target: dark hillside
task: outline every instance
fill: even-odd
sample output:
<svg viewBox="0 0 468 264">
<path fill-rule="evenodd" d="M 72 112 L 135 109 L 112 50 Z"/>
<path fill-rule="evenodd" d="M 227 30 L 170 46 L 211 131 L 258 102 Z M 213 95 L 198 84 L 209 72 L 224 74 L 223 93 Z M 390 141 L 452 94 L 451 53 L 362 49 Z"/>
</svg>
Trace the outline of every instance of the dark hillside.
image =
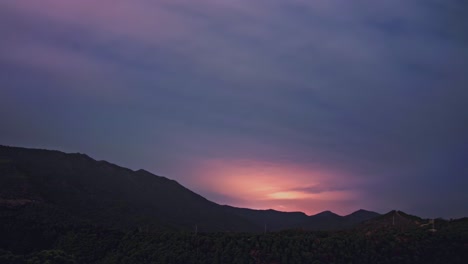
<svg viewBox="0 0 468 264">
<path fill-rule="evenodd" d="M 243 219 L 225 212 L 220 205 L 209 201 L 184 187 L 175 181 L 162 177 L 154 175 L 144 170 L 134 171 L 103 161 L 97 161 L 83 154 L 67 154 L 57 151 L 42 150 L 6 147 L 1 146 L 0 151 L 0 205 L 7 207 L 21 206 L 28 204 L 43 204 L 56 209 L 77 218 L 112 227 L 126 228 L 171 229 L 182 229 L 193 230 L 196 224 L 200 230 L 217 231 L 245 231 L 257 229 L 254 225 Z"/>
</svg>

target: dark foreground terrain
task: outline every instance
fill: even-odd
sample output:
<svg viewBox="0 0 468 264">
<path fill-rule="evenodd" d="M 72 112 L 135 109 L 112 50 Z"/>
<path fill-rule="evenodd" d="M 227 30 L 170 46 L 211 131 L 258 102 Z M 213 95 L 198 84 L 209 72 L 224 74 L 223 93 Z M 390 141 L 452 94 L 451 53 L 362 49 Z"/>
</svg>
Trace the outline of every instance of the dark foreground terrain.
<svg viewBox="0 0 468 264">
<path fill-rule="evenodd" d="M 266 233 L 213 232 L 209 233 L 181 232 L 147 232 L 143 230 L 113 230 L 87 224 L 53 222 L 53 214 L 47 219 L 34 215 L 35 208 L 23 208 L 21 214 L 14 210 L 9 211 L 3 210 L 1 214 L 0 245 L 0 263 L 150 263 L 445 263 L 468 263 L 468 219 L 437 223 L 437 232 L 431 232 L 427 228 L 371 227 L 363 226 L 355 229 L 343 231 L 305 231 L 295 230 Z"/>
<path fill-rule="evenodd" d="M 450 221 L 439 219 L 434 222 L 398 211 L 392 211 L 383 215 L 373 212 L 361 210 L 346 216 L 340 216 L 328 211 L 311 216 L 299 212 L 289 213 L 270 210 L 256 210 L 219 205 L 204 198 L 172 180 L 152 174 L 143 170 L 134 171 L 103 161 L 97 161 L 83 154 L 67 154 L 63 152 L 0 146 L 0 264 L 33 263 L 241 263 L 468 263 L 468 217 Z"/>
</svg>

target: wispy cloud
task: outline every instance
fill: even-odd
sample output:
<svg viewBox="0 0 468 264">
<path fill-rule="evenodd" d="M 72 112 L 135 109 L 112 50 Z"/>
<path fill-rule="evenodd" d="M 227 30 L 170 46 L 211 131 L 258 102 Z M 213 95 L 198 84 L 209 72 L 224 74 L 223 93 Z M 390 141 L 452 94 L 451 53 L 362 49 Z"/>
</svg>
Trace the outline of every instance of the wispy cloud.
<svg viewBox="0 0 468 264">
<path fill-rule="evenodd" d="M 415 196 L 427 197 L 436 190 L 447 199 L 431 201 L 435 210 L 466 196 L 467 180 L 462 157 L 468 155 L 467 74 L 468 60 L 465 12 L 468 8 L 464 1 L 416 0 L 351 1 L 339 0 L 260 0 L 250 1 L 188 0 L 136 1 L 5 0 L 0 3 L 0 104 L 0 116 L 6 123 L 0 134 L 6 143 L 40 145 L 90 153 L 135 168 L 144 167 L 177 179 L 222 203 L 236 196 L 242 204 L 243 186 L 230 193 L 228 181 L 248 182 L 243 176 L 228 175 L 219 167 L 219 181 L 206 179 L 204 175 L 216 175 L 199 170 L 212 160 L 222 160 L 226 170 L 235 171 L 241 159 L 257 164 L 255 170 L 271 170 L 278 183 L 271 193 L 297 192 L 313 196 L 333 192 L 353 193 L 337 201 L 321 201 L 310 198 L 258 203 L 256 207 L 279 206 L 299 209 L 311 212 L 335 204 L 337 210 L 354 210 L 349 206 L 370 207 L 375 210 L 386 210 L 395 207 L 417 211 L 423 204 Z M 454 206 L 447 214 L 459 214 L 461 208 Z M 14 133 L 25 128 L 42 133 Z M 401 194 L 395 199 L 393 188 L 397 185 Z M 421 209 L 421 213 L 432 214 L 432 209 Z M 315 177 L 317 171 L 329 176 Z M 303 176 L 294 175 L 295 167 Z M 260 176 L 255 184 L 264 184 Z M 267 164 L 277 164 L 274 171 Z M 206 186 L 196 185 L 203 180 Z"/>
</svg>

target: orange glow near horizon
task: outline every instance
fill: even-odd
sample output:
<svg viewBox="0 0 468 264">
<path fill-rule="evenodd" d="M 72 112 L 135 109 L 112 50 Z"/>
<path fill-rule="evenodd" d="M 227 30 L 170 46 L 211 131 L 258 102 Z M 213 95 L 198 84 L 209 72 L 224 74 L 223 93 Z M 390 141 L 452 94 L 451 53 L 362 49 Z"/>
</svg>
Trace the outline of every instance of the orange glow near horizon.
<svg viewBox="0 0 468 264">
<path fill-rule="evenodd" d="M 307 198 L 308 196 L 307 194 L 303 192 L 293 191 L 284 191 L 282 192 L 277 192 L 269 194 L 268 197 L 272 198 L 273 199 L 281 199 L 279 200 L 288 199 L 300 199 Z"/>
<path fill-rule="evenodd" d="M 343 183 L 346 178 L 339 173 L 311 167 L 302 167 L 296 164 L 274 164 L 263 162 L 235 160 L 226 160 L 216 159 L 208 161 L 197 169 L 200 176 L 196 184 L 198 189 L 209 190 L 225 196 L 232 197 L 238 202 L 230 205 L 258 209 L 274 209 L 284 211 L 302 211 L 309 214 L 317 213 L 327 206 L 350 200 L 356 199 L 358 195 L 355 191 L 343 190 L 336 190 L 333 185 L 337 182 Z M 315 186 L 320 186 L 324 189 L 313 192 L 306 189 Z M 328 209 L 344 210 L 338 205 Z"/>
</svg>

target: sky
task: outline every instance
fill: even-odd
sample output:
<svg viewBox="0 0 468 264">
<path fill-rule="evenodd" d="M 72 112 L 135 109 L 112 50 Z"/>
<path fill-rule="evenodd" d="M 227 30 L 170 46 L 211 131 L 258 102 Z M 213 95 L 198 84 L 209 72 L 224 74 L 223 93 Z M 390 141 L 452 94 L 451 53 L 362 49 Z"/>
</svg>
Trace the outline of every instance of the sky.
<svg viewBox="0 0 468 264">
<path fill-rule="evenodd" d="M 173 179 L 214 202 L 242 207 L 296 211 L 312 214 L 328 210 L 344 215 L 361 208 L 382 213 L 395 209 L 425 217 L 468 217 L 468 16 L 468 4 L 463 0 L 148 0 L 1 0 L 0 8 L 0 144 L 85 153 L 98 160 L 104 160 L 133 169 L 142 169 Z"/>
</svg>

